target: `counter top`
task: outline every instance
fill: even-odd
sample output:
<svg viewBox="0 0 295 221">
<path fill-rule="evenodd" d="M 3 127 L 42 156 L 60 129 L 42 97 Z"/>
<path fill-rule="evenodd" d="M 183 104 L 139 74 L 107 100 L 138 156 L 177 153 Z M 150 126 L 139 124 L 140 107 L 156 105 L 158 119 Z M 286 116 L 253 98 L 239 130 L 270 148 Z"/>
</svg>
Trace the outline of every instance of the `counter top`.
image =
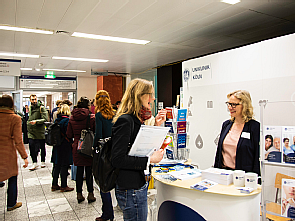
<svg viewBox="0 0 295 221">
<path fill-rule="evenodd" d="M 154 172 L 159 168 L 152 168 L 152 175 L 154 179 L 162 183 L 172 186 L 191 190 L 192 191 L 196 191 L 208 193 L 225 195 L 239 197 L 245 197 L 255 195 L 260 193 L 261 191 L 261 187 L 259 184 L 257 190 L 253 191 L 249 194 L 245 193 L 240 193 L 240 190 L 237 190 L 235 186 L 233 184 L 229 185 L 223 185 L 219 184 L 207 189 L 208 190 L 202 191 L 201 191 L 190 188 L 190 186 L 195 184 L 201 181 L 203 179 L 200 177 L 196 178 L 182 181 L 183 180 L 177 180 L 173 182 L 164 181 L 164 180 L 159 179 L 154 175 L 162 175 L 166 173 L 158 173 Z"/>
</svg>

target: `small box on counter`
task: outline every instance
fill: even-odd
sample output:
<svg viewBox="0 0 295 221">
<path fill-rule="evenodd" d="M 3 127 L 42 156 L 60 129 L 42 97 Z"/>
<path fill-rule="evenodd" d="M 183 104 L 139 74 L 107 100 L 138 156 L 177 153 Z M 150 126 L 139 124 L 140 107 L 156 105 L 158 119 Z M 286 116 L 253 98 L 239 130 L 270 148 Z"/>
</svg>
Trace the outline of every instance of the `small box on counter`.
<svg viewBox="0 0 295 221">
<path fill-rule="evenodd" d="M 222 169 L 216 168 L 209 168 L 202 171 L 202 180 L 207 179 L 208 179 L 223 185 L 229 185 L 233 183 L 233 173 L 234 171 Z"/>
</svg>

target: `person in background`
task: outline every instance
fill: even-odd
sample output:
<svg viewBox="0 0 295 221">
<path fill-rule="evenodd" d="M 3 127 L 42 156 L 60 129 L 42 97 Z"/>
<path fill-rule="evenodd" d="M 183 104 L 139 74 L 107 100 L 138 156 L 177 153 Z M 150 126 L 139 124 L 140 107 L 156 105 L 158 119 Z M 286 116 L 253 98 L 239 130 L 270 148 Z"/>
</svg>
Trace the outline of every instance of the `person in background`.
<svg viewBox="0 0 295 221">
<path fill-rule="evenodd" d="M 95 100 L 94 98 L 91 102 L 91 111 L 94 115 L 95 113 L 95 105 L 94 104 Z"/>
<path fill-rule="evenodd" d="M 290 146 L 293 151 L 295 152 L 295 136 L 293 136 L 293 144 Z"/>
<path fill-rule="evenodd" d="M 54 112 L 53 115 L 53 117 L 54 121 L 53 122 L 57 119 L 57 112 L 58 111 L 61 105 L 65 104 L 69 106 L 70 108 L 72 104 L 72 102 L 70 100 L 66 99 L 64 101 L 63 99 L 59 105 L 57 111 Z"/>
<path fill-rule="evenodd" d="M 52 109 L 51 116 L 50 116 L 53 123 L 56 118 L 54 120 L 54 116 L 53 118 L 55 112 L 57 111 L 60 106 L 60 105 L 62 101 L 63 100 L 57 100 L 56 103 L 56 107 Z"/>
<path fill-rule="evenodd" d="M 120 169 L 117 178 L 115 192 L 119 207 L 122 208 L 124 220 L 131 220 L 146 221 L 148 212 L 147 199 L 147 193 L 149 177 L 149 173 L 148 169 L 150 163 L 157 163 L 161 161 L 163 157 L 163 150 L 155 151 L 151 157 L 143 157 L 129 156 L 128 153 L 137 135 L 142 124 L 151 117 L 151 104 L 155 101 L 153 84 L 151 82 L 146 80 L 137 78 L 132 80 L 129 84 L 125 92 L 118 110 L 113 120 L 114 124 L 112 128 L 112 162 L 113 166 Z M 166 110 L 162 109 L 155 118 L 155 126 L 161 125 L 166 119 Z"/>
<path fill-rule="evenodd" d="M 289 138 L 284 138 L 283 141 L 284 145 L 283 148 L 283 152 L 286 156 L 287 155 L 291 153 L 295 153 L 294 152 L 289 145 Z"/>
<path fill-rule="evenodd" d="M 91 105 L 90 101 L 87 97 L 83 96 L 79 100 L 77 104 L 74 108 L 68 124 L 66 135 L 69 138 L 74 138 L 74 141 L 72 145 L 72 150 L 74 165 L 77 166 L 76 183 L 76 187 L 78 204 L 85 200 L 84 196 L 82 195 L 83 175 L 85 169 L 86 175 L 86 181 L 88 193 L 88 203 L 94 202 L 96 199 L 93 193 L 93 182 L 92 167 L 92 163 L 93 159 L 89 157 L 86 157 L 78 153 L 77 152 L 78 143 L 81 136 L 81 130 L 86 129 L 87 119 L 90 117 L 89 125 L 90 123 L 90 128 L 94 133 L 95 129 L 95 116 L 90 112 Z"/>
<path fill-rule="evenodd" d="M 29 117 L 27 122 L 28 132 L 29 143 L 30 155 L 32 159 L 33 163 L 32 167 L 30 169 L 31 171 L 35 170 L 38 166 L 37 161 L 37 156 L 39 152 L 39 149 L 41 149 L 41 168 L 44 168 L 46 166 L 45 163 L 46 152 L 45 145 L 45 126 L 44 122 L 47 122 L 48 118 L 47 113 L 47 111 L 41 101 L 37 101 L 37 96 L 33 94 L 31 95 L 30 96 L 30 100 L 31 104 L 29 108 Z"/>
<path fill-rule="evenodd" d="M 112 120 L 114 116 L 114 111 L 111 104 L 110 98 L 108 92 L 104 90 L 101 90 L 96 93 L 95 98 L 95 107 L 96 105 L 95 112 L 96 112 L 95 117 L 95 125 L 96 125 L 94 141 L 94 146 L 96 145 L 99 139 L 110 137 L 112 132 L 112 124 L 113 126 Z M 114 218 L 114 213 L 113 209 L 111 196 L 110 192 L 106 193 L 104 193 L 100 191 L 100 193 L 102 201 L 102 216 L 97 218 L 96 217 L 96 221 L 100 221 L 113 220 Z"/>
<path fill-rule="evenodd" d="M 223 123 L 217 148 L 214 166 L 216 168 L 221 168 L 233 170 L 243 170 L 246 172 L 253 172 L 260 175 L 259 148 L 260 128 L 260 123 L 253 119 L 253 109 L 251 97 L 248 91 L 242 90 L 237 90 L 227 95 L 228 100 L 226 103 L 230 113 L 231 119 L 227 120 Z"/>
<path fill-rule="evenodd" d="M 29 117 L 28 115 L 29 111 L 28 105 L 25 105 L 25 107 L 23 107 L 23 111 L 22 126 L 23 138 L 23 142 L 24 144 L 28 144 L 29 143 L 28 134 L 27 125 L 27 121 Z"/>
<path fill-rule="evenodd" d="M 73 163 L 72 157 L 72 153 L 71 140 L 69 140 L 66 136 L 67 128 L 70 114 L 71 114 L 69 106 L 65 104 L 61 105 L 57 112 L 57 119 L 54 121 L 57 122 L 60 127 L 61 133 L 61 137 L 62 141 L 60 145 L 53 146 L 52 151 L 52 156 L 51 161 L 53 164 L 53 177 L 51 191 L 60 190 L 60 192 L 66 192 L 73 191 L 74 189 L 67 186 L 68 167 Z M 61 180 L 61 186 L 58 185 L 58 180 L 60 174 Z"/>
<path fill-rule="evenodd" d="M 0 141 L 1 145 L 0 152 L 0 181 L 5 185 L 3 181 L 8 179 L 7 200 L 7 210 L 11 211 L 22 206 L 22 202 L 17 202 L 17 178 L 18 172 L 17 157 L 16 150 L 18 151 L 25 163 L 23 166 L 25 169 L 28 165 L 27 154 L 24 145 L 22 141 L 22 122 L 21 117 L 14 113 L 14 103 L 12 97 L 8 95 L 0 95 Z"/>
</svg>

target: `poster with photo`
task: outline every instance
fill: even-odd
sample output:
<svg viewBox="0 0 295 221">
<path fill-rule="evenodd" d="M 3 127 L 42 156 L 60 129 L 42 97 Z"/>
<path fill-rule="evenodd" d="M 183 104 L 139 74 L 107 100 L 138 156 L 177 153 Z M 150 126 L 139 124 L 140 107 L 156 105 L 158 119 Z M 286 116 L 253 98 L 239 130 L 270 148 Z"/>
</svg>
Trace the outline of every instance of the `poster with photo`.
<svg viewBox="0 0 295 221">
<path fill-rule="evenodd" d="M 295 218 L 295 179 L 282 179 L 282 183 L 281 200 L 281 215 L 285 217 L 294 218 Z"/>
<path fill-rule="evenodd" d="M 295 126 L 283 126 L 282 129 L 282 146 L 283 158 L 283 162 L 290 163 L 295 163 L 295 158 L 294 154 L 295 150 Z"/>
<path fill-rule="evenodd" d="M 264 132 L 263 130 L 264 138 L 263 142 L 264 146 L 264 159 L 269 161 L 276 162 L 282 162 L 281 159 L 281 145 L 282 137 L 281 139 L 282 133 L 282 127 L 280 126 L 264 126 Z"/>
</svg>

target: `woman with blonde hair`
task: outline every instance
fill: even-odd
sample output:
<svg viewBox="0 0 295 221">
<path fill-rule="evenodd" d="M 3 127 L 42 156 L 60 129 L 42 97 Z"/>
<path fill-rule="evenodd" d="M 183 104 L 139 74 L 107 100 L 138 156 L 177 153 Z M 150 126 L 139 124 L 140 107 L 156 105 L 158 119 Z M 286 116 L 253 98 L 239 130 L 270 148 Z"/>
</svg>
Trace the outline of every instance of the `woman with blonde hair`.
<svg viewBox="0 0 295 221">
<path fill-rule="evenodd" d="M 53 177 L 51 190 L 53 191 L 60 190 L 60 192 L 66 192 L 73 191 L 74 189 L 67 186 L 68 167 L 73 164 L 72 154 L 71 141 L 71 140 L 66 137 L 67 128 L 69 120 L 69 116 L 71 115 L 70 107 L 66 104 L 64 104 L 60 106 L 60 107 L 57 111 L 57 119 L 54 121 L 58 123 L 58 124 L 60 128 L 61 136 L 61 143 L 62 144 L 53 146 L 52 151 L 52 156 L 51 161 L 53 164 Z M 61 180 L 61 186 L 58 185 L 58 180 L 60 174 Z"/>
<path fill-rule="evenodd" d="M 151 157 L 143 157 L 129 156 L 128 153 L 135 139 L 142 124 L 151 117 L 151 106 L 155 99 L 153 86 L 151 82 L 146 80 L 137 78 L 132 80 L 129 84 L 125 92 L 120 106 L 113 121 L 114 125 L 112 129 L 112 162 L 113 166 L 120 169 L 116 182 L 115 194 L 119 205 L 123 212 L 124 220 L 134 220 L 143 221 L 147 219 L 147 213 L 148 209 L 147 204 L 147 193 L 149 177 L 148 174 L 148 167 L 150 163 L 157 163 L 161 161 L 163 156 L 163 150 L 156 151 Z M 155 118 L 155 126 L 161 125 L 166 119 L 166 110 L 162 109 Z"/>
<path fill-rule="evenodd" d="M 112 127 L 113 125 L 112 121 L 114 116 L 114 113 L 108 92 L 104 90 L 101 90 L 96 93 L 94 101 L 95 106 L 95 123 L 96 125 L 94 141 L 94 145 L 96 145 L 99 139 L 101 139 L 106 138 L 111 136 Z M 100 191 L 100 193 L 102 201 L 102 216 L 95 219 L 98 221 L 114 220 L 114 215 L 111 196 L 110 192 L 106 193 L 104 193 Z"/>
<path fill-rule="evenodd" d="M 214 167 L 236 170 L 243 170 L 246 172 L 253 172 L 260 175 L 259 150 L 260 134 L 260 123 L 253 119 L 253 108 L 250 93 L 244 90 L 237 90 L 227 95 L 228 100 L 226 104 L 230 113 L 231 119 L 227 120 L 223 123 L 216 154 Z"/>
</svg>

